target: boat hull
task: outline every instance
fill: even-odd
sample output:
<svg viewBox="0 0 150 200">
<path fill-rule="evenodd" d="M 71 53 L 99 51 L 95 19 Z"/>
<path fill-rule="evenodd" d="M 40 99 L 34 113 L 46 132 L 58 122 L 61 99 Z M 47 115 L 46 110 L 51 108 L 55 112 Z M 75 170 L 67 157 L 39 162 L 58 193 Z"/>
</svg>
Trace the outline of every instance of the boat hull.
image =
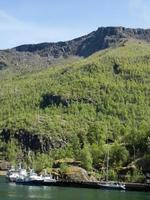
<svg viewBox="0 0 150 200">
<path fill-rule="evenodd" d="M 125 190 L 126 189 L 124 185 L 120 185 L 110 184 L 99 184 L 99 188 L 101 189 L 112 190 Z"/>
<path fill-rule="evenodd" d="M 29 181 L 16 181 L 15 183 L 19 185 L 24 185 L 37 186 L 42 186 L 44 182 L 43 180 L 31 180 Z"/>
</svg>

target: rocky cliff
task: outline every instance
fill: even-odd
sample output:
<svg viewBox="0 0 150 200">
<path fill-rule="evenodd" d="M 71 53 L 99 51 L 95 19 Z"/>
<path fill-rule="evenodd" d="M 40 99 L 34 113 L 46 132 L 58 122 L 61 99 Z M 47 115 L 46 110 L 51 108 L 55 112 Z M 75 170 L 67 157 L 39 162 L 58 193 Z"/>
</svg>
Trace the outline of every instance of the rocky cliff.
<svg viewBox="0 0 150 200">
<path fill-rule="evenodd" d="M 63 42 L 51 43 L 31 44 L 23 45 L 7 50 L 0 50 L 0 72 L 3 71 L 17 73 L 22 73 L 40 70 L 59 63 L 60 64 L 65 58 L 65 62 L 69 59 L 74 61 L 74 58 L 87 57 L 98 51 L 111 47 L 115 47 L 123 44 L 127 41 L 131 39 L 138 40 L 143 40 L 150 43 L 150 29 L 144 30 L 146 29 L 135 29 L 120 27 L 101 27 L 87 35 L 69 41 Z"/>
<path fill-rule="evenodd" d="M 118 45 L 121 41 L 128 39 L 137 39 L 144 40 L 149 42 L 150 40 L 150 29 L 146 30 L 142 29 L 133 29 L 121 27 L 102 27 L 100 28 L 99 28 L 95 31 L 89 34 L 76 39 L 70 40 L 72 41 L 53 43 L 44 43 L 31 45 L 25 45 L 19 46 L 14 48 L 14 50 L 21 52 L 28 52 L 37 53 L 42 56 L 46 56 L 53 57 L 57 58 L 61 56 L 65 56 L 74 55 L 86 57 L 89 56 L 97 51 L 104 49 L 109 47 Z"/>
</svg>

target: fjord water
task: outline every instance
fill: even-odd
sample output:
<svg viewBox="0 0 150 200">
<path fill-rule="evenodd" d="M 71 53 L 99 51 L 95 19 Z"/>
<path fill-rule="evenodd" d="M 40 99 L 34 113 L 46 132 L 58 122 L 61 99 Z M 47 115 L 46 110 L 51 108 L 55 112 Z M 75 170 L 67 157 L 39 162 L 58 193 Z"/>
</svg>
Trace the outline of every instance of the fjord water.
<svg viewBox="0 0 150 200">
<path fill-rule="evenodd" d="M 150 199 L 150 193 L 138 192 L 134 192 L 114 191 L 106 191 L 97 189 L 69 188 L 58 187 L 32 186 L 28 186 L 16 185 L 12 183 L 8 183 L 6 182 L 4 177 L 0 177 L 0 200 L 40 200 L 44 199 L 55 200 L 119 200 L 146 200 Z"/>
</svg>

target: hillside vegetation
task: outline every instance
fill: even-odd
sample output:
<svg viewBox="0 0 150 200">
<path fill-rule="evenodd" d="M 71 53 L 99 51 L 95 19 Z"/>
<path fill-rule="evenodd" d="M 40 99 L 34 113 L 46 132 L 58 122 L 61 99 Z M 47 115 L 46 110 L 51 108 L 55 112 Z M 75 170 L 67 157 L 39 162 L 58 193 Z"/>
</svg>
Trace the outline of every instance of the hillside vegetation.
<svg viewBox="0 0 150 200">
<path fill-rule="evenodd" d="M 150 158 L 150 45 L 144 42 L 130 41 L 119 47 L 101 51 L 83 60 L 74 63 L 47 69 L 43 71 L 32 74 L 28 74 L 7 79 L 8 80 L 1 80 L 0 95 L 0 108 L 1 149 L 4 153 L 4 158 L 13 161 L 17 159 L 23 159 L 23 154 L 30 151 L 36 153 L 35 158 L 35 163 L 40 162 L 44 155 L 53 159 L 58 159 L 67 157 L 82 161 L 82 165 L 88 170 L 94 169 L 100 173 L 105 165 L 107 148 L 110 148 L 110 175 L 115 179 L 117 173 L 132 162 L 141 159 L 146 161 L 143 162 L 148 162 Z M 22 135 L 27 133 L 41 138 L 46 137 L 51 142 L 50 146 L 43 148 L 38 148 L 38 143 L 36 150 L 31 146 L 27 146 L 22 138 L 17 136 L 18 134 Z M 138 169 L 144 166 L 135 162 Z M 29 159 L 25 155 L 26 163 L 30 163 Z M 55 145 L 58 140 L 60 145 Z M 40 157 L 36 159 L 36 154 Z"/>
</svg>

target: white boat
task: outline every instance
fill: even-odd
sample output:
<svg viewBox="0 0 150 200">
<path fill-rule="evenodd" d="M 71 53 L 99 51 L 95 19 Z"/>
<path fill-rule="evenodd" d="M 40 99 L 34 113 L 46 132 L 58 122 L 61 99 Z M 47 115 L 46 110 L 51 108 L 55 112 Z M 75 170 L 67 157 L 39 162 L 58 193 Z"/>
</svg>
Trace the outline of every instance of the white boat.
<svg viewBox="0 0 150 200">
<path fill-rule="evenodd" d="M 43 176 L 42 175 L 44 183 L 52 183 L 56 182 L 56 179 L 53 178 L 51 174 L 47 174 L 47 173 L 46 169 Z"/>
<path fill-rule="evenodd" d="M 44 175 L 40 175 L 40 177 L 37 173 L 36 174 L 32 168 L 28 173 L 26 169 L 22 169 L 20 164 L 19 166 L 16 170 L 13 166 L 9 171 L 8 169 L 7 176 L 8 180 L 11 182 L 15 182 L 17 184 L 34 184 L 36 185 L 44 183 L 48 184 L 56 182 L 56 179 L 53 178 L 51 174 L 47 174 L 46 169 Z"/>
<path fill-rule="evenodd" d="M 99 182 L 99 185 L 101 189 L 105 189 L 120 190 L 125 190 L 126 189 L 125 184 L 118 182 L 113 182 L 109 181 L 108 172 L 109 174 L 109 149 L 108 147 L 107 156 L 106 171 L 106 181 L 104 182 Z"/>
<path fill-rule="evenodd" d="M 102 182 L 100 183 L 99 184 L 100 188 L 102 189 L 106 189 L 119 190 L 125 190 L 126 188 L 125 189 L 125 184 L 119 183 L 117 183 L 113 182 L 115 183 L 109 182 Z"/>
<path fill-rule="evenodd" d="M 42 181 L 43 180 L 42 175 L 40 176 L 36 173 L 35 173 L 33 169 L 31 169 L 27 178 L 29 181 Z"/>
<path fill-rule="evenodd" d="M 25 176 L 20 174 L 20 175 L 16 180 L 16 184 L 28 184 L 26 185 L 30 184 L 28 185 L 33 184 L 41 184 L 43 181 L 43 177 L 38 175 L 37 176 L 37 172 L 36 174 L 32 168 L 30 171 L 30 172 L 25 175 Z"/>
<path fill-rule="evenodd" d="M 12 182 L 16 182 L 17 179 L 21 177 L 26 177 L 27 175 L 27 171 L 26 170 L 21 168 L 21 163 L 17 169 L 14 169 L 16 168 L 12 166 L 11 169 L 9 169 L 6 176 L 9 181 Z"/>
<path fill-rule="evenodd" d="M 19 176 L 18 171 L 13 171 L 9 172 L 9 174 L 7 176 L 8 181 L 9 179 L 9 182 L 15 182 L 18 177 L 19 179 Z"/>
</svg>

